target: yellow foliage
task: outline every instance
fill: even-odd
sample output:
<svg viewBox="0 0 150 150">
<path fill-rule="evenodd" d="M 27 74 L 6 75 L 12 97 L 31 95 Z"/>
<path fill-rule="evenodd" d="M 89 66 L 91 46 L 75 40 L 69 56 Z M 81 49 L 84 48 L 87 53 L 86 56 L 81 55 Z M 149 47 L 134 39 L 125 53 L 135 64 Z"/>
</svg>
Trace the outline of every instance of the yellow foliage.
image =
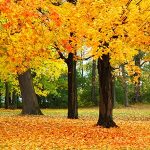
<svg viewBox="0 0 150 150">
<path fill-rule="evenodd" d="M 140 1 L 134 0 L 130 1 L 126 0 L 122 0 L 118 1 L 114 0 L 78 0 L 76 6 L 70 3 L 59 1 L 44 1 L 38 0 L 34 1 L 24 0 L 16 2 L 9 0 L 4 0 L 0 2 L 1 32 L 0 44 L 1 44 L 0 52 L 2 64 L 6 69 L 6 73 L 20 74 L 29 68 L 39 68 L 47 61 L 46 65 L 48 66 L 48 60 L 57 58 L 57 54 L 54 52 L 54 48 L 58 48 L 64 55 L 68 55 L 68 53 L 73 53 L 78 54 L 83 48 L 85 46 L 89 47 L 90 49 L 87 55 L 94 55 L 95 59 L 102 56 L 104 54 L 110 54 L 111 62 L 112 66 L 130 62 L 137 53 L 137 49 L 140 49 L 146 52 L 149 51 L 150 41 L 150 14 L 149 7 L 150 5 L 149 0 L 144 0 Z M 63 3 L 59 7 L 51 4 L 57 2 Z"/>
</svg>

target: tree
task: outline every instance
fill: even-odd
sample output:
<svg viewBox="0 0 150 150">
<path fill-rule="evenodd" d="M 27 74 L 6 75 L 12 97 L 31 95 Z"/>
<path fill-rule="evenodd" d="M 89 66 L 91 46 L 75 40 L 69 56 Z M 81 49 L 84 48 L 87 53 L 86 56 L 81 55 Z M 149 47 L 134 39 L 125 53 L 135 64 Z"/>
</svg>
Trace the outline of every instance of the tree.
<svg viewBox="0 0 150 150">
<path fill-rule="evenodd" d="M 149 98 L 150 96 L 150 91 L 149 93 L 150 89 L 150 72 L 149 74 L 150 70 L 150 62 L 148 62 L 144 64 L 142 68 L 142 75 L 141 79 L 142 83 L 141 88 L 141 94 L 142 102 L 150 102 Z"/>
<path fill-rule="evenodd" d="M 129 102 L 128 93 L 128 87 L 126 74 L 124 65 L 121 65 L 122 73 L 123 80 L 123 84 L 121 85 L 123 85 L 124 93 L 124 106 L 127 107 L 129 106 Z"/>
<path fill-rule="evenodd" d="M 141 77 L 139 77 L 137 81 L 134 85 L 134 97 L 133 98 L 134 102 L 141 102 L 142 101 L 141 98 L 140 87 L 141 89 Z M 141 69 L 142 65 L 146 62 L 143 60 L 143 63 L 141 62 L 143 57 L 144 57 L 144 53 L 141 51 L 139 51 L 137 55 L 134 57 L 135 65 Z M 134 76 L 138 76 L 138 75 L 136 72 Z"/>
<path fill-rule="evenodd" d="M 4 64 L 2 66 L 6 68 L 5 70 L 5 74 L 12 74 L 16 77 L 18 77 L 23 101 L 23 109 L 22 114 L 41 114 L 38 104 L 37 99 L 32 82 L 31 73 L 30 68 L 36 68 L 42 64 L 43 60 L 52 58 L 54 54 L 50 53 L 51 52 L 48 47 L 51 42 L 53 38 L 51 32 L 46 28 L 54 28 L 56 23 L 58 26 L 58 22 L 55 20 L 54 11 L 51 3 L 47 1 L 43 3 L 36 1 L 37 2 L 26 1 L 24 4 L 24 1 L 5 1 L 5 0 L 1 2 L 0 7 L 2 21 L 1 24 L 2 31 L 1 46 L 1 56 L 2 54 L 1 60 Z M 51 21 L 47 23 L 44 21 L 48 18 L 43 15 L 43 13 L 47 13 L 47 16 L 50 16 Z M 44 7 L 41 13 L 41 7 Z M 46 12 L 51 9 L 51 12 Z M 46 38 L 50 36 L 52 38 Z"/>
<path fill-rule="evenodd" d="M 67 53 L 73 53 L 75 59 L 78 48 L 77 44 L 82 40 L 82 46 L 85 45 L 88 47 L 91 47 L 91 56 L 94 56 L 95 59 L 99 58 L 98 69 L 99 75 L 99 79 L 103 79 L 103 74 L 105 74 L 105 80 L 100 81 L 100 87 L 105 95 L 100 92 L 101 98 L 100 107 L 103 108 L 103 112 L 101 108 L 100 112 L 99 119 L 97 124 L 106 127 L 116 126 L 112 118 L 112 106 L 113 102 L 112 89 L 112 79 L 111 68 L 117 65 L 130 62 L 137 53 L 137 47 L 141 47 L 146 44 L 148 46 L 149 37 L 148 39 L 149 31 L 149 27 L 148 23 L 146 16 L 149 14 L 144 10 L 148 8 L 144 5 L 149 3 L 147 0 L 139 1 L 126 0 L 126 1 L 123 0 L 116 3 L 115 1 L 99 1 L 89 0 L 85 1 L 81 0 L 77 2 L 75 7 L 69 8 L 67 3 L 62 6 L 67 8 L 67 12 L 69 15 L 70 9 L 74 10 L 70 12 L 75 16 L 68 15 L 68 18 L 65 16 L 63 21 L 67 22 L 63 27 L 65 28 L 59 28 L 59 38 L 56 38 L 57 42 L 56 47 L 61 55 L 62 57 L 62 48 L 58 48 L 59 45 L 69 51 Z M 80 19 L 79 23 L 83 25 L 79 29 L 79 24 L 75 23 Z M 106 107 L 101 106 L 104 103 L 109 105 Z M 76 47 L 76 50 L 71 50 Z M 103 81 L 107 82 L 104 85 Z M 106 117 L 101 117 L 102 115 Z M 107 89 L 105 92 L 105 88 Z"/>
<path fill-rule="evenodd" d="M 55 39 L 54 46 L 59 55 L 61 59 L 63 59 L 66 64 L 67 64 L 68 72 L 68 118 L 73 119 L 79 118 L 78 117 L 78 113 L 77 94 L 77 89 L 76 70 L 76 62 L 78 59 L 77 52 L 82 46 L 82 37 L 79 31 L 78 32 L 79 27 L 78 20 L 79 22 L 79 18 L 77 15 L 73 16 L 72 15 L 76 8 L 74 5 L 76 5 L 76 1 L 72 0 L 74 1 L 67 1 L 73 4 L 65 3 L 61 6 L 63 7 L 59 9 L 61 21 L 63 25 L 56 29 L 56 34 L 57 32 Z M 81 41 L 80 43 L 79 41 L 80 39 Z M 78 40 L 79 43 L 77 43 Z"/>
<path fill-rule="evenodd" d="M 82 1 L 79 2 L 80 7 L 85 6 L 82 9 L 82 13 L 86 18 L 89 25 L 88 32 L 89 38 L 86 38 L 89 44 L 92 48 L 91 52 L 98 60 L 98 68 L 100 83 L 100 93 L 101 97 L 100 100 L 100 113 L 97 125 L 100 125 L 106 127 L 112 127 L 116 126 L 112 118 L 112 106 L 113 102 L 112 89 L 112 70 L 111 68 L 117 65 L 130 62 L 133 58 L 133 56 L 137 54 L 137 47 L 141 47 L 144 45 L 149 45 L 147 39 L 149 42 L 149 24 L 147 18 L 143 15 L 149 15 L 146 11 L 148 2 L 147 0 L 139 1 L 131 1 L 133 0 L 116 2 L 114 1 L 95 1 L 91 0 L 86 2 Z"/>
<path fill-rule="evenodd" d="M 10 90 L 9 83 L 7 82 L 5 82 L 5 109 L 8 109 L 9 108 L 11 103 Z"/>
<path fill-rule="evenodd" d="M 94 100 L 94 104 L 97 105 L 96 91 L 96 60 L 93 60 L 92 65 L 92 83 L 91 94 L 91 98 L 93 102 Z"/>
<path fill-rule="evenodd" d="M 77 119 L 78 117 L 78 111 L 77 96 L 77 88 L 76 81 L 77 83 L 76 76 L 76 59 L 75 61 L 76 54 L 72 53 L 74 52 L 70 52 L 69 51 L 68 56 L 66 59 L 63 55 L 59 49 L 58 46 L 56 48 L 58 52 L 58 53 L 63 60 L 64 60 L 67 65 L 68 71 L 68 118 L 71 119 Z"/>
</svg>

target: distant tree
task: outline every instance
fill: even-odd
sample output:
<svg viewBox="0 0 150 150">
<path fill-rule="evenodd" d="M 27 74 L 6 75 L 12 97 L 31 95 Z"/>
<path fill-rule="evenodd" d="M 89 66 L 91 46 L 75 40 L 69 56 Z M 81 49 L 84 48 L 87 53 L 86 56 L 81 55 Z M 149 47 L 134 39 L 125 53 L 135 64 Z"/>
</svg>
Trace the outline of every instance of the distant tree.
<svg viewBox="0 0 150 150">
<path fill-rule="evenodd" d="M 93 60 L 92 65 L 92 81 L 91 94 L 91 98 L 95 105 L 97 105 L 98 100 L 97 102 L 96 91 L 96 60 Z"/>
<path fill-rule="evenodd" d="M 6 109 L 10 108 L 11 102 L 11 96 L 9 84 L 8 82 L 5 82 L 5 109 Z"/>
</svg>

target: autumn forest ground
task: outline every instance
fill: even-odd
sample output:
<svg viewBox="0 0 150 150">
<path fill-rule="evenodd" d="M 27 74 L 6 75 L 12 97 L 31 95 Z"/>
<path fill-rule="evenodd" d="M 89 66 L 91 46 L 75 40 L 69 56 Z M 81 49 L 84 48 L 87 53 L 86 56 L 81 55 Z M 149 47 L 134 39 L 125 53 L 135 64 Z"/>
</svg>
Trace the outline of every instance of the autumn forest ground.
<svg viewBox="0 0 150 150">
<path fill-rule="evenodd" d="M 70 150 L 74 149 L 81 150 L 109 150 L 113 149 L 124 150 L 150 150 L 150 105 L 136 105 L 126 108 L 118 108 L 114 109 L 114 119 L 117 124 L 120 128 L 112 128 L 108 129 L 100 127 L 95 126 L 98 118 L 98 108 L 86 108 L 79 109 L 79 114 L 80 118 L 74 120 L 66 119 L 67 109 L 46 109 L 42 110 L 45 116 L 19 116 L 20 110 L 10 110 L 0 109 L 0 150 L 52 150 L 50 149 L 59 150 L 63 149 Z"/>
</svg>

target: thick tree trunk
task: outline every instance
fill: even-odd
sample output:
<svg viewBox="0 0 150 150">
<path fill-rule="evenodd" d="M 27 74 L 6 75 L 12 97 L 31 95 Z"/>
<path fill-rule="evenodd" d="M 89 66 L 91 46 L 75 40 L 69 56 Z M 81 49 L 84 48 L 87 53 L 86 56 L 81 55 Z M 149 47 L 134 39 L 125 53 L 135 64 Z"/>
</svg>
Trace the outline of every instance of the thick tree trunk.
<svg viewBox="0 0 150 150">
<path fill-rule="evenodd" d="M 41 115 L 42 113 L 40 109 L 36 95 L 34 89 L 32 81 L 32 78 L 30 69 L 28 70 L 24 73 L 18 76 L 18 77 L 21 93 L 23 103 L 22 114 L 29 115 Z"/>
<path fill-rule="evenodd" d="M 92 67 L 92 82 L 91 95 L 91 100 L 95 103 L 93 104 L 97 105 L 96 90 L 96 60 L 93 60 Z"/>
<path fill-rule="evenodd" d="M 99 57 L 98 61 L 98 65 L 99 81 L 99 89 L 100 95 L 99 112 L 99 118 L 97 124 L 97 125 L 102 126 L 108 128 L 113 127 L 117 127 L 116 123 L 114 122 L 112 117 L 113 105 L 113 96 L 112 79 L 111 69 L 112 70 L 109 60 L 109 55 L 103 55 L 102 57 L 102 61 Z"/>
<path fill-rule="evenodd" d="M 78 112 L 77 97 L 77 92 L 76 77 L 76 62 L 73 57 L 73 55 L 74 54 L 70 53 L 69 52 L 67 65 L 68 67 L 68 118 L 73 119 L 77 119 L 78 117 Z"/>
<path fill-rule="evenodd" d="M 8 82 L 5 82 L 5 109 L 8 109 L 11 101 L 10 102 L 10 97 L 9 86 Z"/>
</svg>

